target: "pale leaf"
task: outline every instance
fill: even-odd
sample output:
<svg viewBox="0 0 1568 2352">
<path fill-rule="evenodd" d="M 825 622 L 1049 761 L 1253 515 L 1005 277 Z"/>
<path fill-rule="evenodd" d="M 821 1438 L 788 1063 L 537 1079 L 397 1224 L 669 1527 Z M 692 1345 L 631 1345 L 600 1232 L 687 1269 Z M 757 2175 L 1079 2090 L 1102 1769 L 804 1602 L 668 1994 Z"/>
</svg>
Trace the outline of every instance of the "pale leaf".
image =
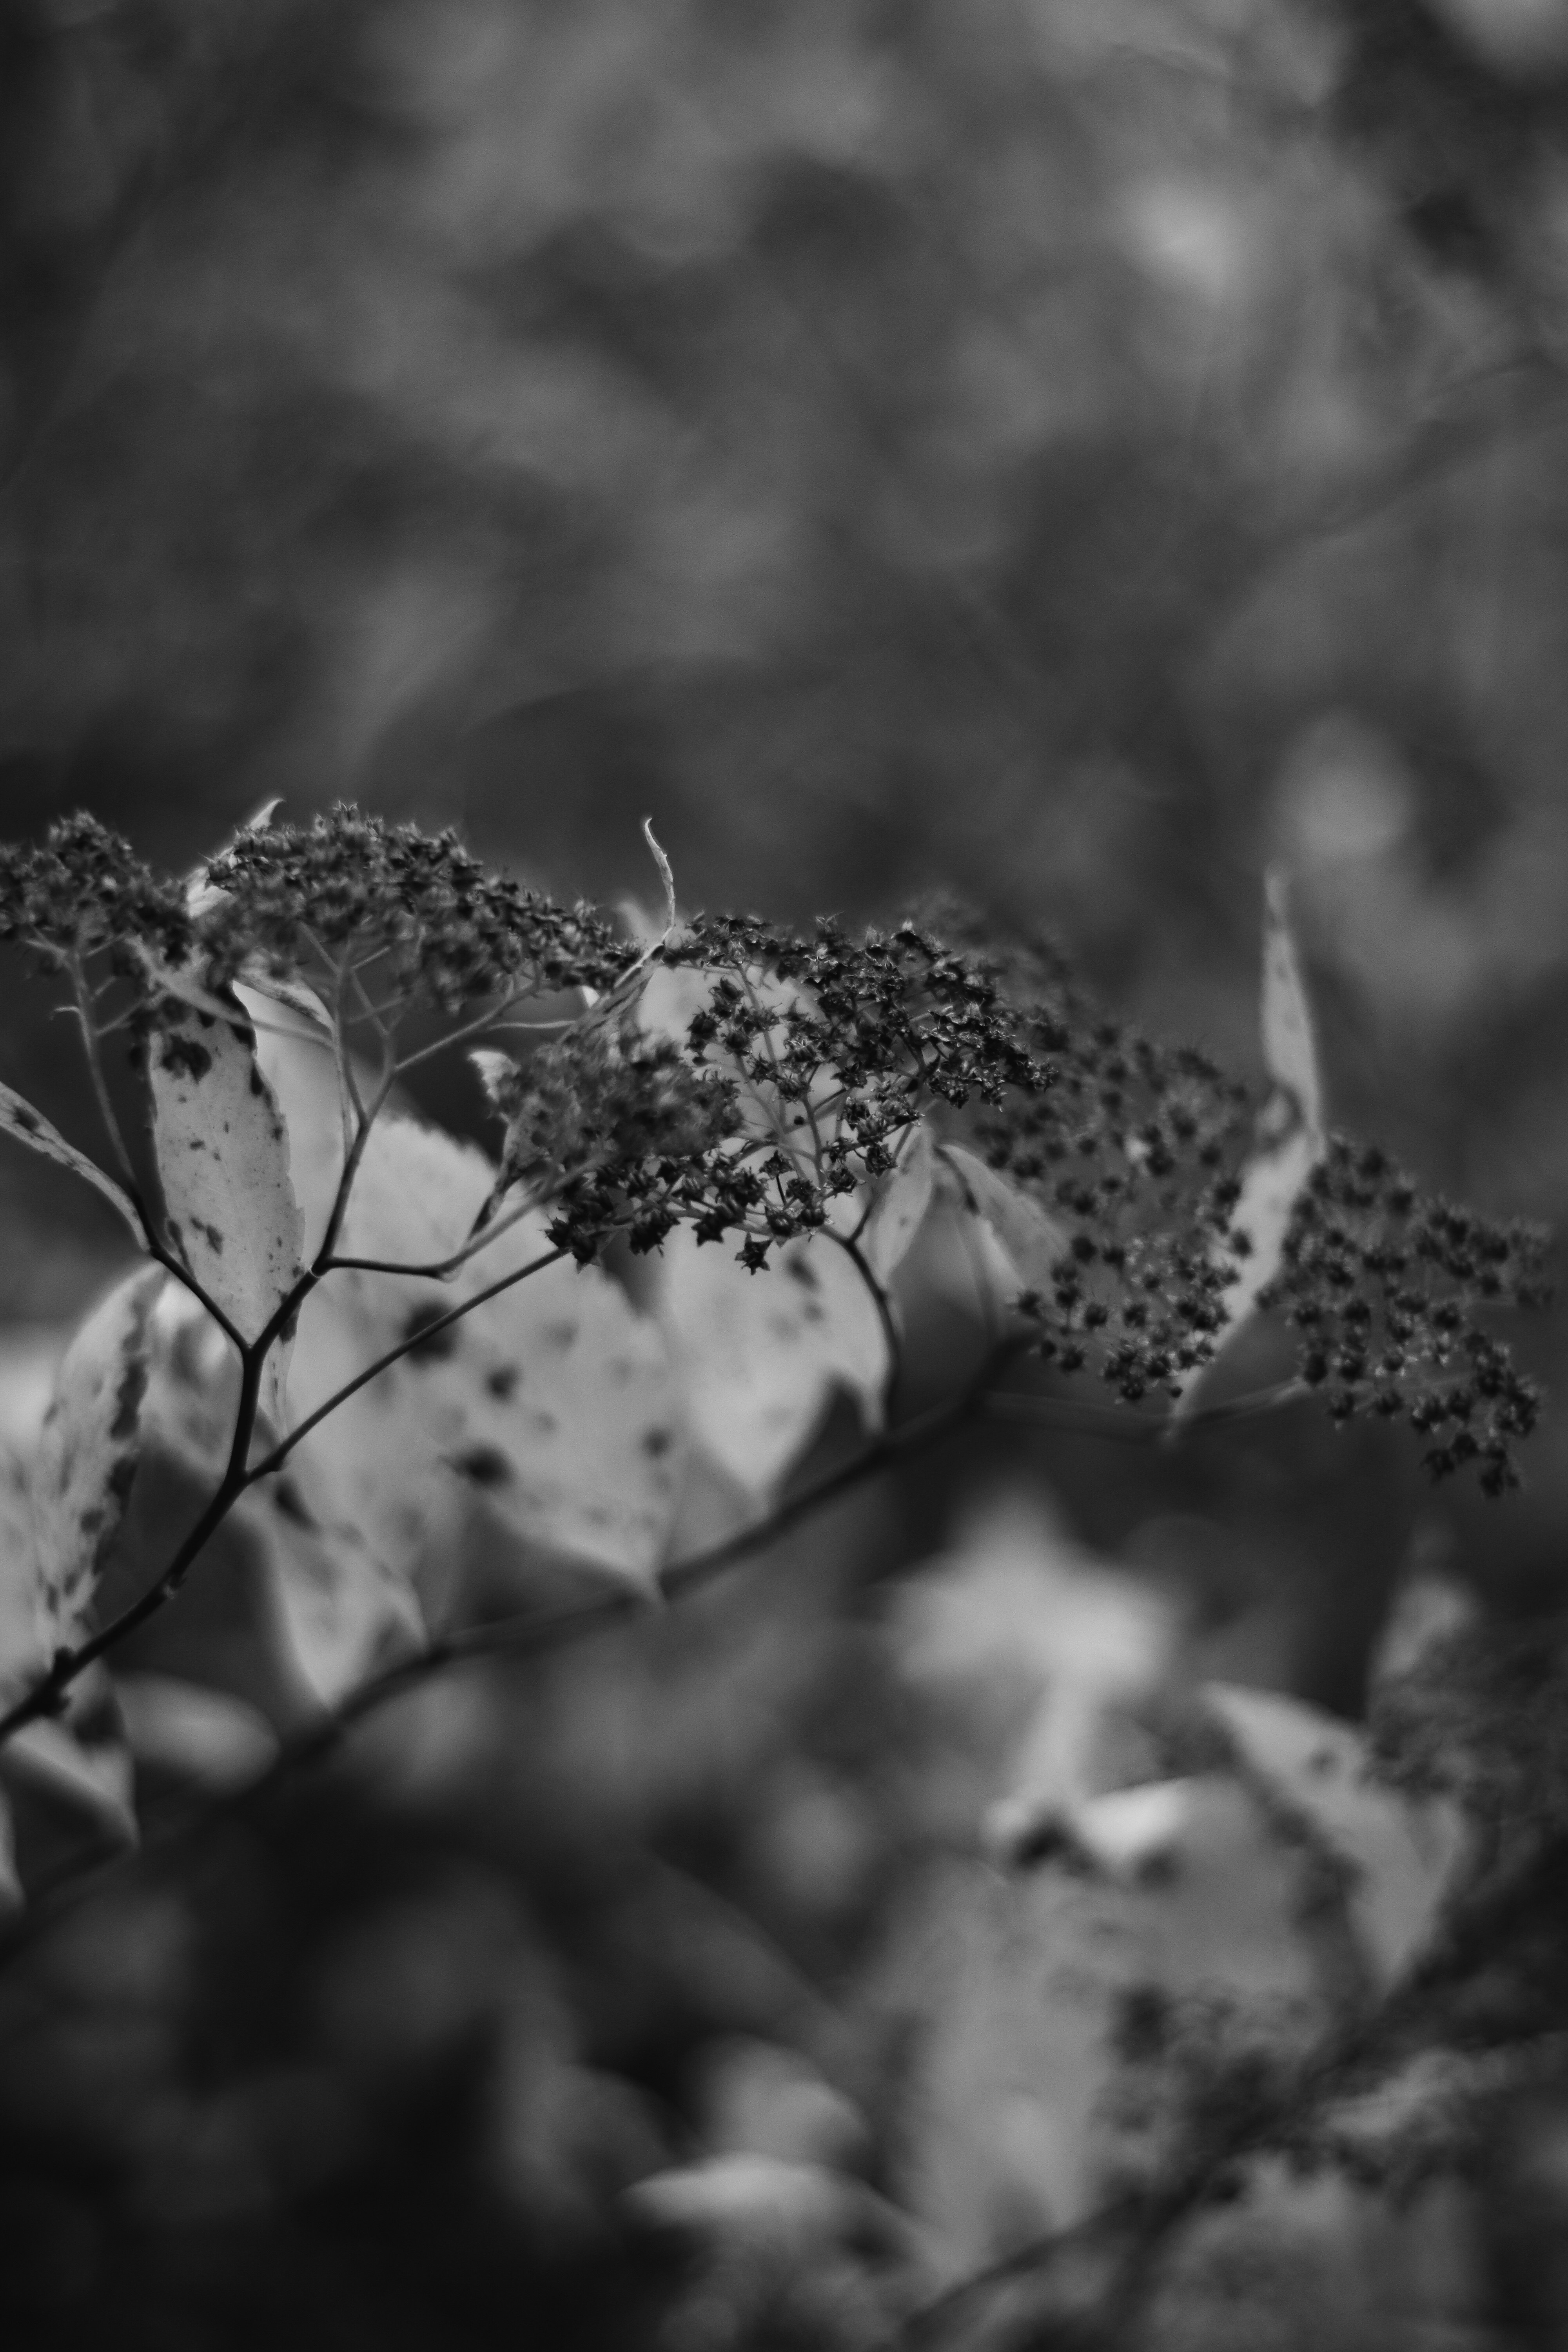
<svg viewBox="0 0 1568 2352">
<path fill-rule="evenodd" d="M 165 1279 L 162 1269 L 142 1267 L 115 1287 L 79 1330 L 61 1361 L 29 1473 L 38 1634 L 46 1654 L 74 1641 L 82 1630 L 107 1549 L 119 1528 L 140 1452 L 142 1406 L 146 1385 L 152 1315 Z"/>
<path fill-rule="evenodd" d="M 859 2219 L 863 2191 L 857 2181 L 820 2166 L 744 2151 L 714 2156 L 698 2163 L 653 2175 L 626 2192 L 628 2204 L 646 2222 L 663 2228 L 786 2241 L 805 2249 L 847 2232 Z"/>
<path fill-rule="evenodd" d="M 935 1181 L 935 1156 L 931 1130 L 923 1120 L 916 1122 L 900 1140 L 892 1171 L 871 1188 L 871 1202 L 858 1242 L 860 1252 L 875 1278 L 885 1284 L 907 1255 L 930 1207 Z"/>
<path fill-rule="evenodd" d="M 700 1245 L 680 1227 L 663 1244 L 658 1314 L 669 1339 L 693 1439 L 714 1462 L 752 1496 L 766 1499 L 816 1431 L 837 1389 L 848 1391 L 870 1428 L 879 1427 L 889 1361 L 887 1338 L 874 1297 L 847 1253 L 826 1234 L 787 1242 L 758 1273 L 751 1273 L 721 1244 Z"/>
<path fill-rule="evenodd" d="M 939 1155 L 952 1173 L 964 1203 L 984 1221 L 1000 1246 L 1021 1290 L 1043 1290 L 1068 1244 L 1067 1235 L 1038 1202 L 1024 1192 L 966 1148 L 956 1144 L 942 1144 Z"/>
<path fill-rule="evenodd" d="M 434 1381 L 458 1391 L 463 1433 L 455 1465 L 479 1486 L 491 1510 L 519 1536 L 642 1581 L 649 1578 L 663 1555 L 679 1498 L 685 1440 L 665 1336 L 599 1268 L 562 1262 L 543 1269 L 476 1309 L 451 1329 L 451 1355 L 431 1366 Z M 516 1223 L 458 1277 L 458 1295 L 469 1294 L 549 1247 L 541 1222 L 530 1217 Z"/>
<path fill-rule="evenodd" d="M 459 1473 L 506 1526 L 531 1541 L 643 1580 L 661 1555 L 678 1497 L 682 1442 L 663 1337 L 604 1272 L 557 1262 L 518 1282 L 420 1345 L 336 1412 L 308 1444 L 321 1486 L 337 1487 L 338 1506 L 322 1516 L 361 1526 L 377 1556 L 409 1570 L 460 1508 Z M 355 1271 L 334 1273 L 303 1308 L 292 1400 L 305 1415 L 365 1365 L 500 1278 L 551 1252 L 541 1220 L 515 1218 L 446 1282 Z M 343 1254 L 412 1264 L 440 1263 L 463 1245 L 497 1174 L 483 1154 L 414 1120 L 393 1117 L 373 1129 L 344 1224 Z"/>
<path fill-rule="evenodd" d="M 1351 1918 L 1369 1966 L 1382 1984 L 1397 1977 L 1427 1940 L 1468 1846 L 1462 1816 L 1445 1800 L 1411 1801 L 1373 1780 L 1368 1769 L 1364 1738 L 1353 1727 L 1287 1696 L 1214 1684 L 1205 1691 L 1205 1702 L 1229 1736 L 1239 1769 L 1279 1811 L 1351 1874 L 1348 1899 Z"/>
<path fill-rule="evenodd" d="M 193 919 L 199 919 L 225 901 L 228 894 L 213 884 L 210 879 L 210 861 L 205 861 L 191 872 L 186 880 L 186 910 Z M 236 828 L 235 840 L 269 827 L 277 809 L 281 805 L 282 795 L 274 795 L 263 802 Z"/>
<path fill-rule="evenodd" d="M 1087 1858 L 1108 1877 L 1131 1883 L 1143 1878 L 1180 1854 L 1193 1822 L 1200 1784 L 1190 1777 L 1133 1784 L 1087 1799 L 1075 1811 L 1070 1824 L 1076 1840 Z"/>
<path fill-rule="evenodd" d="M 300 1498 L 300 1481 L 309 1469 L 296 1458 L 290 1478 L 266 1481 L 245 1499 L 244 1523 L 259 1538 L 285 1653 L 310 1695 L 326 1706 L 334 1705 L 382 1666 L 424 1647 L 425 1627 L 418 1601 L 408 1578 L 379 1556 L 357 1525 L 344 1517 L 327 1524 L 316 1520 Z"/>
<path fill-rule="evenodd" d="M 235 1696 L 173 1676 L 136 1674 L 116 1677 L 116 1695 L 130 1751 L 138 1765 L 154 1767 L 219 1792 L 244 1786 L 265 1771 L 277 1754 L 277 1737 L 258 1711 Z"/>
<path fill-rule="evenodd" d="M 468 1058 L 477 1073 L 489 1102 L 494 1107 L 499 1107 L 507 1089 L 519 1075 L 519 1066 L 511 1056 L 493 1049 L 477 1048 L 470 1051 Z"/>
<path fill-rule="evenodd" d="M 1321 1136 L 1323 1121 L 1322 1090 L 1311 1014 L 1289 914 L 1285 879 L 1279 868 L 1270 868 L 1265 879 L 1265 917 L 1260 1025 L 1265 1066 L 1275 1084 L 1293 1097 L 1302 1125 Z"/>
<path fill-rule="evenodd" d="M 963 1684 L 1004 1722 L 1023 1715 L 1023 1731 L 1011 1741 L 1001 1795 L 986 1811 L 987 1843 L 1004 1859 L 1014 1860 L 1053 1833 L 1109 1870 L 1136 1874 L 1178 1830 L 1182 1799 L 1141 1790 L 1104 1791 L 1099 1779 L 1109 1727 L 1159 1690 L 1173 1655 L 1177 1629 L 1173 1611 L 1146 1584 L 1076 1547 L 1030 1496 L 1001 1496 L 974 1517 L 952 1554 L 910 1581 L 900 1596 L 895 1630 L 901 1667 L 913 1679 Z"/>
<path fill-rule="evenodd" d="M 134 1844 L 138 1833 L 132 1797 L 133 1773 L 131 1754 L 119 1735 L 90 1739 L 79 1736 L 68 1724 L 45 1719 L 25 1725 L 6 1741 L 4 1751 L 5 1772 L 19 1785 L 28 1782 L 88 1816 L 119 1843 Z"/>
<path fill-rule="evenodd" d="M 123 1219 L 140 1245 L 146 1247 L 148 1237 L 138 1208 L 121 1186 L 66 1139 L 33 1106 L 9 1087 L 0 1084 L 0 1131 L 71 1171 L 100 1192 Z"/>
<path fill-rule="evenodd" d="M 227 1339 L 200 1302 L 178 1282 L 169 1282 L 156 1302 L 151 1319 L 148 1381 L 142 1413 L 143 1433 L 176 1456 L 198 1480 L 216 1483 L 225 1470 L 233 1437 L 241 1388 L 238 1360 Z"/>
<path fill-rule="evenodd" d="M 1322 1153 L 1322 1139 L 1302 1126 L 1276 1145 L 1258 1153 L 1247 1166 L 1231 1222 L 1231 1233 L 1243 1236 L 1247 1245 L 1237 1270 L 1220 1294 L 1219 1305 L 1226 1321 L 1215 1342 L 1217 1351 L 1249 1319 L 1264 1289 L 1278 1276 L 1283 1261 L 1284 1246 L 1297 1204 Z"/>
<path fill-rule="evenodd" d="M 247 1339 L 255 1339 L 270 1321 L 301 1272 L 301 1217 L 289 1178 L 289 1141 L 281 1112 L 257 1061 L 255 1034 L 237 1003 L 228 1020 L 193 1013 L 155 1036 L 151 1054 L 153 1137 L 171 1237 L 205 1294 Z M 275 1424 L 279 1422 L 286 1340 L 272 1349 L 267 1407 Z"/>
<path fill-rule="evenodd" d="M 1214 1341 L 1216 1355 L 1249 1321 L 1264 1291 L 1279 1276 L 1294 1213 L 1326 1149 L 1321 1087 L 1310 1014 L 1289 917 L 1282 877 L 1273 869 L 1267 877 L 1260 1016 L 1264 1060 L 1276 1091 L 1262 1118 L 1267 1138 L 1243 1172 L 1240 1194 L 1230 1220 L 1230 1240 L 1215 1253 L 1228 1277 L 1217 1301 L 1225 1320 Z M 1198 1366 L 1182 1378 L 1173 1420 L 1185 1418 L 1207 1366 Z"/>
<path fill-rule="evenodd" d="M 235 995 L 256 1027 L 255 1057 L 279 1108 L 288 1139 L 288 1173 L 301 1217 L 300 1255 L 309 1263 L 320 1252 L 344 1163 L 344 1115 L 331 1016 L 310 991 L 296 985 L 286 994 L 263 975 L 236 984 Z"/>
</svg>

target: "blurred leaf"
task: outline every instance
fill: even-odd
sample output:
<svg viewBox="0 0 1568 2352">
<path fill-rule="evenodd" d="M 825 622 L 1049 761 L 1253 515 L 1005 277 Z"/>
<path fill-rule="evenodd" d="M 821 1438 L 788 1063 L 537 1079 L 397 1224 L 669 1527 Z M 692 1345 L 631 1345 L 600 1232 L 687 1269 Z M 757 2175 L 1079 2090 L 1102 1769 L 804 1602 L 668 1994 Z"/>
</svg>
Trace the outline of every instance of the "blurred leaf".
<svg viewBox="0 0 1568 2352">
<path fill-rule="evenodd" d="M 702 2231 L 753 2233 L 794 2242 L 803 2254 L 817 2241 L 834 2238 L 856 2224 L 869 2193 L 859 2184 L 822 2166 L 739 2150 L 654 2175 L 627 2191 L 627 2204 L 644 2220 L 661 2227 Z"/>
<path fill-rule="evenodd" d="M 693 1440 L 711 1459 L 758 1501 L 766 1502 L 817 1427 L 837 1388 L 853 1396 L 868 1426 L 880 1427 L 889 1359 L 887 1337 L 876 1303 L 848 1254 L 826 1234 L 790 1241 L 757 1273 L 749 1272 L 721 1244 L 699 1245 L 683 1226 L 663 1244 L 658 1296 L 659 1318 L 668 1337 Z"/>
<path fill-rule="evenodd" d="M 1268 1139 L 1247 1164 L 1230 1223 L 1230 1240 L 1216 1255 L 1226 1267 L 1241 1261 L 1219 1296 L 1224 1323 L 1214 1342 L 1216 1358 L 1247 1323 L 1262 1293 L 1279 1274 L 1296 1205 L 1326 1150 L 1321 1087 L 1311 1018 L 1287 907 L 1283 876 L 1272 868 L 1266 879 L 1261 1027 L 1264 1060 L 1275 1091 L 1261 1121 Z M 1209 1365 L 1183 1376 L 1173 1419 L 1186 1415 Z"/>
<path fill-rule="evenodd" d="M 890 1916 L 881 1967 L 867 1994 L 901 2062 L 889 2190 L 929 2232 L 950 2278 L 1093 2213 L 1131 2181 L 1161 2179 L 1161 2167 L 1184 2140 L 1180 2084 L 1166 2081 L 1165 2060 L 1181 2055 L 1184 2002 L 1196 2021 L 1230 2018 L 1260 2057 L 1300 2050 L 1326 2016 L 1311 1956 L 1298 1930 L 1299 1875 L 1241 1787 L 1210 1773 L 1186 1783 L 1180 1850 L 1172 1868 L 1152 1885 L 1129 1884 L 1129 1875 L 1052 1865 L 1000 1874 L 986 1862 L 943 1860 Z M 1136 2058 L 1127 2028 L 1142 2014 L 1158 2021 L 1147 2059 Z"/>
<path fill-rule="evenodd" d="M 1368 1966 L 1381 1985 L 1395 1979 L 1426 1942 L 1469 1846 L 1459 1810 L 1443 1800 L 1412 1801 L 1377 1784 L 1370 1773 L 1364 1738 L 1355 1727 L 1284 1695 L 1211 1684 L 1204 1694 L 1205 1705 L 1229 1735 L 1239 1769 L 1272 1808 L 1349 1876 L 1346 1903 Z"/>
<path fill-rule="evenodd" d="M 24 1097 L 0 1083 L 0 1131 L 71 1171 L 98 1190 L 127 1224 L 140 1246 L 146 1247 L 147 1237 L 139 1211 L 124 1189 L 70 1143 Z"/>
<path fill-rule="evenodd" d="M 26 1725 L 6 1742 L 3 1754 L 5 1776 L 16 1787 L 30 1782 L 85 1813 L 118 1844 L 134 1843 L 137 1836 L 132 1757 L 112 1711 L 108 1723 L 93 1723 L 89 1698 L 86 1722 L 80 1706 L 73 1710 L 74 1724 L 46 1720 Z"/>
<path fill-rule="evenodd" d="M 1172 1612 L 1146 1584 L 1070 1544 L 1031 1497 L 999 1497 L 973 1518 L 955 1551 L 912 1580 L 900 1597 L 896 1633 L 903 1670 L 919 1680 L 967 1680 L 1002 1709 L 1030 1702 L 1025 1729 L 1005 1769 L 1006 1791 L 987 1811 L 987 1843 L 1005 1859 L 1016 1860 L 1053 1832 L 1103 1866 L 1134 1874 L 1165 1850 L 1184 1818 L 1179 1783 L 1107 1792 L 1100 1780 L 1107 1729 L 1118 1716 L 1154 1695 L 1173 1656 L 1177 1627 Z"/>
<path fill-rule="evenodd" d="M 875 1184 L 858 1246 L 877 1280 L 885 1285 L 908 1253 L 931 1205 L 935 1183 L 935 1155 L 931 1129 L 922 1119 L 912 1126 L 899 1144 L 893 1170 Z"/>
<path fill-rule="evenodd" d="M 382 1556 L 353 1520 L 342 1513 L 325 1521 L 315 1517 L 300 1492 L 310 1494 L 313 1464 L 302 1458 L 302 1448 L 288 1475 L 251 1489 L 240 1507 L 240 1518 L 260 1538 L 285 1653 L 314 1699 L 332 1706 L 383 1665 L 424 1647 L 425 1620 L 411 1580 L 415 1559 Z"/>
<path fill-rule="evenodd" d="M 263 1773 L 277 1753 L 277 1737 L 258 1711 L 227 1693 L 205 1688 L 182 1678 L 139 1673 L 116 1676 L 115 1692 L 131 1753 L 139 1766 L 152 1766 L 219 1792 L 242 1786 Z"/>
<path fill-rule="evenodd" d="M 1284 874 L 1272 867 L 1266 877 L 1264 948 L 1260 1023 L 1265 1067 L 1277 1087 L 1293 1097 L 1301 1124 L 1321 1141 L 1323 1125 L 1322 1092 L 1313 1024 L 1289 912 Z"/>
<path fill-rule="evenodd" d="M 1026 1195 L 963 1145 L 943 1143 L 938 1155 L 952 1172 L 964 1204 L 982 1220 L 999 1245 L 1018 1289 L 1041 1290 L 1047 1286 L 1050 1275 L 1067 1245 L 1067 1235 L 1037 1201 Z"/>
</svg>

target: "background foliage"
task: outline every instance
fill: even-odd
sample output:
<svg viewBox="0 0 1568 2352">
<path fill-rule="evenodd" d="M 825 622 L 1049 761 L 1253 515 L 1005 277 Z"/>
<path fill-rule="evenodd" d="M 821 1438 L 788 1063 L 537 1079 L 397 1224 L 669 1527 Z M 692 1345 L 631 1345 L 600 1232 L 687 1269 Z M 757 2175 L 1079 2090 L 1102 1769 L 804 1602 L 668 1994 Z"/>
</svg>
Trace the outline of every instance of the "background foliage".
<svg viewBox="0 0 1568 2352">
<path fill-rule="evenodd" d="M 1564 348 L 1568 314 L 1568 15 L 1552 0 L 1069 0 L 736 9 L 610 0 L 272 0 L 220 11 L 164 0 L 9 0 L 1 31 L 0 754 L 7 834 L 84 803 L 179 866 L 275 791 L 297 818 L 337 797 L 445 824 L 563 895 L 647 888 L 636 821 L 651 809 L 691 903 L 884 915 L 938 880 L 1013 925 L 1057 930 L 1121 1010 L 1251 1066 L 1258 870 L 1291 863 L 1335 1115 L 1490 1212 L 1561 1217 L 1564 1174 Z M 1498 1509 L 1418 1486 L 1405 1443 L 1288 1415 L 1146 1458 L 1087 1439 L 990 1433 L 849 1513 L 688 1624 L 521 1682 L 466 1682 L 461 1705 L 244 1832 L 194 1880 L 139 1885 L 65 1928 L 8 1990 L 6 2253 L 47 2341 L 132 2307 L 151 2344 L 316 2329 L 322 2342 L 489 2342 L 524 2308 L 566 2340 L 628 2341 L 669 2305 L 662 2253 L 605 2263 L 595 2220 L 650 2135 L 676 2155 L 771 2050 L 806 2047 L 873 2120 L 905 2063 L 856 1991 L 914 1937 L 988 1790 L 969 1747 L 935 1751 L 891 1682 L 865 1697 L 880 1581 L 960 1534 L 1001 1481 L 1192 1611 L 1196 1664 L 1356 1712 L 1390 1591 L 1413 1560 L 1448 1567 L 1503 1616 L 1559 1607 L 1568 1428 L 1550 1401 L 1526 1496 Z M 1346 2340 L 1542 2343 L 1562 2322 L 1563 2110 L 1547 2083 L 1497 2105 L 1493 2188 L 1443 2218 L 1456 2276 L 1430 2317 L 1365 2218 L 1314 2210 L 1213 2261 L 1158 2340 L 1212 2342 L 1228 2296 L 1247 2343 L 1289 2326 L 1290 2294 L 1245 2294 L 1248 2266 L 1295 2263 L 1319 2299 L 1344 2274 Z M 115 1261 L 112 1225 L 5 1156 L 13 1410 Z M 16 1012 L 3 1071 L 65 1124 L 82 1119 L 53 1027 Z M 911 1331 L 911 1394 L 963 1339 L 934 1292 Z M 935 2092 L 910 2165 L 965 2141 Z M 984 2053 L 962 2042 L 925 2083 L 982 2080 Z M 426 1098 L 460 1125 L 481 1107 L 458 1078 Z M 1523 1340 L 1551 1381 L 1562 1327 L 1543 1319 Z M 921 2195 L 957 2231 L 953 2162 Z M 1018 2198 L 991 2108 L 973 2137 Z M 556 2095 L 568 2063 L 601 2087 Z"/>
</svg>

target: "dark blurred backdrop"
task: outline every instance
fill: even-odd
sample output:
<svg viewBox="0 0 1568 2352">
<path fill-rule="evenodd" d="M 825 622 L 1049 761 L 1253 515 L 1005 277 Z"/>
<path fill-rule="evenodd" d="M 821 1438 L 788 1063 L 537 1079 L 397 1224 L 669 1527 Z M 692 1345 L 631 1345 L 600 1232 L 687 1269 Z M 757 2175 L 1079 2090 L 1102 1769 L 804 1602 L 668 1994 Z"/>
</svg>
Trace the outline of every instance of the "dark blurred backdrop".
<svg viewBox="0 0 1568 2352">
<path fill-rule="evenodd" d="M 885 916 L 934 884 L 1065 940 L 1117 1004 L 1254 1070 L 1260 872 L 1271 857 L 1291 866 L 1335 1113 L 1489 1211 L 1563 1219 L 1568 1167 L 1568 0 L 5 0 L 0 18 L 0 814 L 12 835 L 87 804 L 162 860 L 189 861 L 272 793 L 297 817 L 340 797 L 443 825 L 564 895 L 654 894 L 637 821 L 651 813 L 689 904 Z M 1370 1627 L 1411 1545 L 1451 1561 L 1506 1608 L 1560 1599 L 1568 1504 L 1568 1404 L 1532 1447 L 1531 1494 L 1500 1508 L 1416 1494 L 1398 1446 L 1302 1436 L 1110 1486 L 1093 1447 L 1039 1454 L 1081 1527 L 1110 1549 L 1145 1522 L 1210 1532 L 1293 1596 L 1296 1680 L 1353 1705 Z M 8 1153 L 0 1307 L 24 1326 L 70 1313 L 100 1278 L 111 1236 Z M 4 1072 L 66 1111 L 58 1039 L 6 971 Z M 1568 1323 L 1543 1318 L 1524 1350 L 1568 1398 Z"/>
</svg>

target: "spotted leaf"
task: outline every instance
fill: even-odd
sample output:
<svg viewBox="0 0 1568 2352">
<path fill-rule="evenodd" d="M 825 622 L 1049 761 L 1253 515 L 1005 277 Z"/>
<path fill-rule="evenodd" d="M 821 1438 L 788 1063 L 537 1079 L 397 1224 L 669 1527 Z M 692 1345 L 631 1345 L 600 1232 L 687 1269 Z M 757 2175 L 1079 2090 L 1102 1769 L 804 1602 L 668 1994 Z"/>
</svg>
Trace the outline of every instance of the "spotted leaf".
<svg viewBox="0 0 1568 2352">
<path fill-rule="evenodd" d="M 119 1528 L 140 1453 L 142 1410 L 146 1385 L 152 1315 L 165 1277 L 161 1269 L 143 1267 L 116 1286 L 86 1322 L 63 1358 L 35 1451 L 28 1479 L 38 1641 L 45 1655 L 77 1638 L 86 1621 L 105 1555 Z"/>
<path fill-rule="evenodd" d="M 153 1136 L 171 1239 L 206 1294 L 246 1339 L 255 1339 L 269 1322 L 301 1272 L 302 1220 L 290 1181 L 288 1136 L 281 1112 L 257 1059 L 255 1033 L 237 1003 L 232 1022 L 189 1010 L 153 1038 L 151 1057 Z M 267 1405 L 275 1422 L 280 1419 L 284 1347 L 273 1348 Z"/>
</svg>

